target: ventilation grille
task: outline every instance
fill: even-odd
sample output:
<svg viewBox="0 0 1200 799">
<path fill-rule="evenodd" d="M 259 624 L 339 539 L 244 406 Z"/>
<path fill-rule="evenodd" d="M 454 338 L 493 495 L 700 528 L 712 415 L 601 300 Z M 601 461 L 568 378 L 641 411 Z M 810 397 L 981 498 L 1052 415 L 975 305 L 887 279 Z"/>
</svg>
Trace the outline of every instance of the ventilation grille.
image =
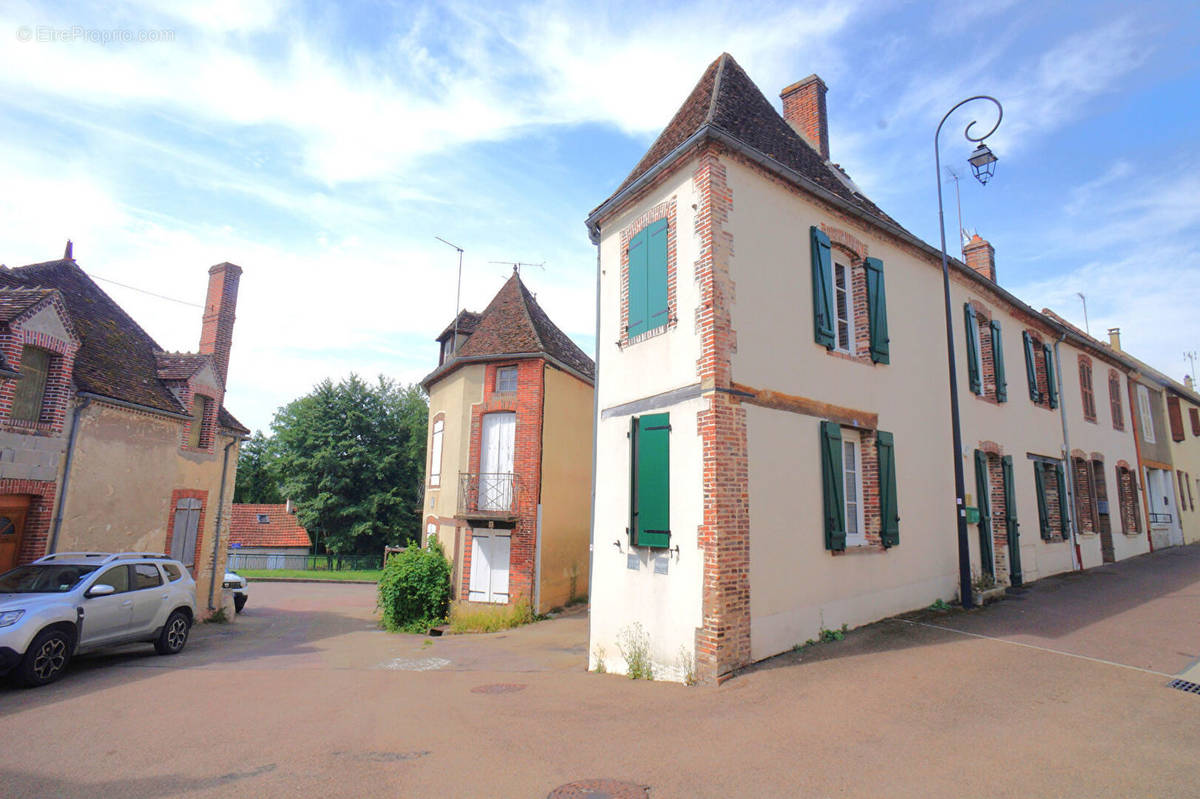
<svg viewBox="0 0 1200 799">
<path fill-rule="evenodd" d="M 1180 679 L 1174 679 L 1167 686 L 1175 689 L 1200 695 L 1200 684 Z"/>
</svg>

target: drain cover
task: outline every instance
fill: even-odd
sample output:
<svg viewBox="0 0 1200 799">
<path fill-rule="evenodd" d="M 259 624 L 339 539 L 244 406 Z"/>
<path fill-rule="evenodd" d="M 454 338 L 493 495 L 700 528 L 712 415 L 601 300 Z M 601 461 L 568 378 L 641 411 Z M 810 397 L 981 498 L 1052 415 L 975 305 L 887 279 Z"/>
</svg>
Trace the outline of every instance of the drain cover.
<svg viewBox="0 0 1200 799">
<path fill-rule="evenodd" d="M 649 795 L 649 786 L 609 779 L 587 779 L 566 784 L 555 789 L 549 793 L 547 799 L 570 799 L 578 797 L 589 799 L 646 799 Z"/>
<path fill-rule="evenodd" d="M 476 686 L 471 689 L 471 693 L 488 694 L 496 694 L 513 693 L 521 691 L 527 687 L 526 684 L 502 683 L 487 684 Z"/>
<path fill-rule="evenodd" d="M 1200 684 L 1180 679 L 1176 679 L 1168 683 L 1168 687 L 1191 693 L 1200 694 Z"/>
</svg>

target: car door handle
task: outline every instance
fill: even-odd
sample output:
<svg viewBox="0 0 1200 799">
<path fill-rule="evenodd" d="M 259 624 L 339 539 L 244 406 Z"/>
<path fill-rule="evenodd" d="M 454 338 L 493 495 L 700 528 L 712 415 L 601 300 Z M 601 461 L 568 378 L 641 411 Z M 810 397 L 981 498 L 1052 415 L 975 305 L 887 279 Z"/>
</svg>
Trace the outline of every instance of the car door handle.
<svg viewBox="0 0 1200 799">
<path fill-rule="evenodd" d="M 126 600 L 120 604 L 123 607 L 129 607 L 133 604 L 132 600 Z"/>
</svg>

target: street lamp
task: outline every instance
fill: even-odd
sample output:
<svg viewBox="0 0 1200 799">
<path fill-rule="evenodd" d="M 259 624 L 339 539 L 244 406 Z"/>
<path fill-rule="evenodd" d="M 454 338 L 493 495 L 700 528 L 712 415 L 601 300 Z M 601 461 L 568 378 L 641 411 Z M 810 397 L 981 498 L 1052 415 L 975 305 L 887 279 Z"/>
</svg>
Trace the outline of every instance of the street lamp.
<svg viewBox="0 0 1200 799">
<path fill-rule="evenodd" d="M 991 129 L 981 136 L 973 137 L 970 131 L 977 121 L 972 121 L 963 132 L 966 140 L 980 144 L 968 160 L 977 179 L 985 185 L 993 175 L 997 159 L 983 141 L 998 128 L 1003 116 L 1003 108 L 997 99 L 986 95 L 977 95 L 959 102 L 944 115 L 936 130 L 934 141 L 941 244 L 941 260 L 943 279 L 952 429 L 956 503 L 955 509 L 956 519 L 961 601 L 963 608 L 971 608 L 973 604 L 965 498 L 965 483 L 963 463 L 962 439 L 959 410 L 956 363 L 942 193 L 939 143 L 940 130 L 950 115 L 960 107 L 976 100 L 988 100 L 998 109 L 998 117 Z"/>
</svg>

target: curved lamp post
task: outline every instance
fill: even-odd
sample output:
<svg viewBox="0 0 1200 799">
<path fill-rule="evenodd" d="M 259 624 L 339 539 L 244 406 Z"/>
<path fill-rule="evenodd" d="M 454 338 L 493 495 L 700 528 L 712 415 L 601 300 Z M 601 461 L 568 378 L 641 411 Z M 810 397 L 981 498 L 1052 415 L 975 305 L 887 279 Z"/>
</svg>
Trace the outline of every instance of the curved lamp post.
<svg viewBox="0 0 1200 799">
<path fill-rule="evenodd" d="M 965 499 L 965 486 L 961 430 L 958 399 L 955 351 L 941 181 L 940 156 L 938 141 L 942 127 L 951 114 L 963 105 L 978 100 L 991 101 L 996 107 L 999 114 L 995 123 L 983 136 L 971 136 L 971 129 L 977 122 L 971 121 L 963 132 L 966 140 L 980 144 L 968 159 L 976 179 L 985 185 L 993 175 L 997 158 L 983 141 L 998 128 L 1003 116 L 1003 109 L 999 101 L 988 95 L 977 95 L 959 102 L 944 115 L 935 132 L 934 142 L 939 211 L 939 222 L 941 242 L 941 260 L 943 280 L 953 445 L 956 503 L 955 507 L 960 581 L 960 595 L 962 606 L 970 609 L 973 605 Z"/>
</svg>

